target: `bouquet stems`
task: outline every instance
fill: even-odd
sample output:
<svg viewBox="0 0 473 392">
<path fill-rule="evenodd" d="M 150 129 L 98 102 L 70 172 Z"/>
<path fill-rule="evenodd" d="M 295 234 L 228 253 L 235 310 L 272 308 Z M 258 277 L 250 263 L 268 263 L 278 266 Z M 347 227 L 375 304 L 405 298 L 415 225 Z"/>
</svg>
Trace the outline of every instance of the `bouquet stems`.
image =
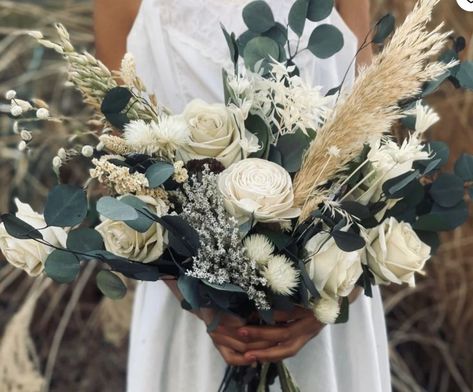
<svg viewBox="0 0 473 392">
<path fill-rule="evenodd" d="M 292 377 L 290 372 L 283 362 L 281 361 L 276 363 L 277 368 L 280 382 L 281 388 L 283 392 L 300 392 L 299 388 Z"/>
</svg>

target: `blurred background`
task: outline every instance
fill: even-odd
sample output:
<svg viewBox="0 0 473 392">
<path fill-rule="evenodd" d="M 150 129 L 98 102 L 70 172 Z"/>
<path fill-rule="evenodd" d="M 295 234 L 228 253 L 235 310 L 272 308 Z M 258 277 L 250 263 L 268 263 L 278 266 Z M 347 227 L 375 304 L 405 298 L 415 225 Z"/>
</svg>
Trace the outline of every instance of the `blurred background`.
<svg viewBox="0 0 473 392">
<path fill-rule="evenodd" d="M 73 288 L 33 280 L 4 263 L 0 256 L 0 392 L 36 392 L 46 381 L 52 391 L 76 391 L 93 392 L 124 391 L 126 372 L 127 341 L 132 299 L 132 293 L 118 303 L 101 298 L 94 284 L 87 284 L 92 271 L 85 270 Z M 393 387 L 398 392 L 437 391 L 442 392 L 473 391 L 473 224 L 469 223 L 444 239 L 438 254 L 429 265 L 427 277 L 419 279 L 416 289 L 389 287 L 383 289 L 390 345 Z M 14 88 L 24 98 L 40 97 L 50 104 L 52 113 L 86 119 L 89 111 L 82 106 L 80 96 L 66 82 L 66 66 L 59 56 L 38 46 L 33 39 L 19 32 L 26 30 L 38 30 L 53 34 L 53 23 L 60 22 L 66 25 L 77 48 L 93 51 L 91 0 L 0 0 L 0 94 Z M 12 198 L 19 197 L 40 210 L 48 189 L 56 180 L 50 163 L 59 147 L 67 143 L 74 129 L 81 122 L 66 120 L 64 124 L 49 124 L 47 132 L 34 132 L 34 150 L 26 155 L 17 150 L 18 136 L 13 133 L 11 121 L 6 114 L 9 110 L 8 102 L 0 98 L 0 212 L 10 210 Z M 459 91 L 447 84 L 430 99 L 429 103 L 441 114 L 442 120 L 429 135 L 436 140 L 447 141 L 452 148 L 451 156 L 456 157 L 463 152 L 473 153 L 473 94 Z M 442 0 L 435 15 L 436 22 L 444 20 L 448 28 L 467 39 L 467 47 L 463 54 L 466 59 L 473 60 L 473 15 L 462 11 L 453 0 Z M 412 6 L 413 0 L 372 0 L 373 19 L 378 18 L 389 10 L 401 21 Z M 35 131 L 37 124 L 31 123 L 27 127 Z M 36 297 L 29 294 L 40 292 L 35 308 Z"/>
</svg>

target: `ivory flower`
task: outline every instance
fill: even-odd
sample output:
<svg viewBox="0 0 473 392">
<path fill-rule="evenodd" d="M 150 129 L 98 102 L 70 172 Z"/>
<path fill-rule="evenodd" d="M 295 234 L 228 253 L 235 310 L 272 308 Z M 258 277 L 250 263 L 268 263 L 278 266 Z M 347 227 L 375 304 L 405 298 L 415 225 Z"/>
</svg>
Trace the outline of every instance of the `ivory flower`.
<svg viewBox="0 0 473 392">
<path fill-rule="evenodd" d="M 17 268 L 23 269 L 31 276 L 38 276 L 43 272 L 46 259 L 53 249 L 34 240 L 23 240 L 17 239 L 9 235 L 6 230 L 4 224 L 0 224 L 0 249 L 8 262 Z M 16 199 L 15 201 L 18 211 L 16 215 L 17 217 L 35 228 L 44 228 L 46 224 L 43 216 L 37 213 L 28 205 Z M 49 227 L 41 231 L 44 240 L 54 246 L 64 248 L 66 245 L 67 235 L 64 229 L 56 227 Z"/>
<path fill-rule="evenodd" d="M 260 222 L 277 222 L 286 221 L 298 217 L 301 209 L 294 208 L 294 196 L 291 177 L 285 169 L 272 162 L 256 158 L 251 158 L 243 160 L 232 165 L 220 174 L 218 183 L 219 189 L 223 196 L 226 210 L 241 222 L 247 221 L 251 218 Z"/>
<path fill-rule="evenodd" d="M 422 273 L 426 261 L 430 259 L 431 255 L 431 248 L 422 242 L 412 228 L 410 224 L 398 221 L 392 217 L 384 222 L 379 226 L 368 233 L 368 244 L 366 248 L 366 260 L 375 277 L 376 283 L 388 283 L 392 282 L 397 284 L 408 283 L 411 287 L 415 286 L 415 273 Z"/>
<path fill-rule="evenodd" d="M 292 293 L 297 287 L 299 279 L 299 274 L 287 257 L 283 255 L 278 255 L 270 258 L 266 266 L 262 269 L 262 274 L 266 279 L 270 288 L 274 293 L 288 296 L 292 294 Z"/>
<path fill-rule="evenodd" d="M 261 266 L 266 265 L 271 257 L 275 249 L 273 245 L 268 238 L 263 235 L 259 234 L 253 234 L 255 235 L 248 236 L 243 242 L 247 254 L 250 259 L 254 261 Z"/>
</svg>

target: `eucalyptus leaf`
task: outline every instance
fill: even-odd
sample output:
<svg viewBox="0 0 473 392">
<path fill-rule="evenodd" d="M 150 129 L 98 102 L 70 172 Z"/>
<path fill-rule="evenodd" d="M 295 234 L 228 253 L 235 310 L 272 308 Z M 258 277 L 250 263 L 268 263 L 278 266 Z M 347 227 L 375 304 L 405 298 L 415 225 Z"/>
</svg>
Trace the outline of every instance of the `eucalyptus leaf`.
<svg viewBox="0 0 473 392">
<path fill-rule="evenodd" d="M 145 233 L 150 229 L 152 225 L 156 223 L 151 217 L 156 214 L 150 211 L 148 206 L 145 202 L 134 196 L 127 195 L 121 198 L 120 201 L 134 208 L 138 213 L 138 218 L 135 220 L 125 222 L 128 226 L 137 231 L 141 233 Z"/>
<path fill-rule="evenodd" d="M 411 183 L 419 177 L 420 173 L 417 169 L 414 171 L 405 173 L 395 178 L 391 179 L 387 181 L 383 184 L 383 190 L 387 198 L 397 199 L 404 196 L 403 190 Z"/>
<path fill-rule="evenodd" d="M 461 87 L 472 90 L 473 88 L 473 61 L 465 61 L 460 64 L 458 71 L 457 71 L 455 76 L 459 83 Z"/>
<path fill-rule="evenodd" d="M 256 152 L 252 154 L 252 157 L 267 159 L 271 144 L 272 135 L 270 127 L 267 123 L 264 118 L 259 115 L 254 113 L 250 113 L 245 121 L 245 126 L 247 130 L 253 134 L 258 138 L 259 144 L 262 148 Z"/>
<path fill-rule="evenodd" d="M 189 225 L 185 220 L 178 216 L 168 215 L 169 216 L 156 217 L 157 221 L 166 229 L 168 230 L 169 240 L 169 247 L 174 250 L 179 254 L 186 257 L 191 257 L 196 255 L 200 246 L 200 237 L 196 230 Z"/>
<path fill-rule="evenodd" d="M 449 146 L 445 142 L 437 141 L 432 141 L 434 142 L 427 143 L 426 146 L 427 151 L 429 151 L 433 153 L 433 158 L 431 159 L 441 159 L 440 166 L 444 166 L 448 162 L 450 154 L 450 150 Z"/>
<path fill-rule="evenodd" d="M 285 52 L 284 51 L 284 46 L 285 46 L 287 42 L 288 34 L 287 28 L 280 23 L 276 23 L 272 28 L 262 34 L 264 36 L 272 39 L 279 44 L 282 48 L 281 53 Z"/>
<path fill-rule="evenodd" d="M 177 285 L 180 292 L 186 301 L 187 303 L 191 305 L 192 309 L 198 309 L 200 306 L 199 294 L 199 290 L 200 280 L 186 275 L 182 275 L 178 278 Z"/>
<path fill-rule="evenodd" d="M 122 87 L 115 87 L 107 92 L 102 102 L 101 106 L 101 110 L 104 114 L 107 113 L 118 113 L 125 109 L 128 104 L 133 96 L 131 92 L 128 88 Z"/>
<path fill-rule="evenodd" d="M 71 227 L 82 223 L 86 216 L 88 208 L 86 192 L 81 188 L 68 185 L 57 185 L 49 192 L 44 212 L 44 217 L 46 222 L 49 226 L 66 227 Z"/>
<path fill-rule="evenodd" d="M 75 280 L 79 273 L 80 269 L 80 262 L 76 256 L 66 251 L 60 250 L 54 250 L 47 258 L 45 264 L 45 271 L 46 275 L 58 283 L 64 284 L 66 283 L 70 283 Z"/>
<path fill-rule="evenodd" d="M 12 214 L 4 214 L 0 216 L 1 221 L 4 225 L 5 229 L 9 235 L 15 238 L 20 239 L 43 239 L 43 237 L 39 230 L 30 225 Z"/>
<path fill-rule="evenodd" d="M 123 130 L 125 127 L 130 121 L 129 116 L 125 113 L 104 113 L 104 115 L 108 122 L 114 127 L 118 129 Z"/>
<path fill-rule="evenodd" d="M 231 58 L 233 63 L 236 64 L 238 60 L 239 56 L 239 51 L 237 42 L 234 33 L 228 33 L 228 32 L 223 25 L 224 24 L 221 24 L 221 28 L 223 32 L 226 41 L 229 48 Z"/>
<path fill-rule="evenodd" d="M 347 232 L 339 230 L 334 230 L 331 234 L 335 241 L 338 247 L 342 250 L 346 252 L 353 252 L 361 249 L 365 247 L 366 243 L 364 239 L 360 235 L 350 231 Z"/>
<path fill-rule="evenodd" d="M 307 14 L 307 18 L 313 22 L 317 22 L 322 20 L 328 17 L 331 13 L 334 7 L 334 0 L 309 0 L 309 5 Z"/>
<path fill-rule="evenodd" d="M 270 161 L 279 165 L 282 166 L 282 155 L 281 151 L 279 151 L 277 147 L 272 144 L 270 144 L 269 154 L 267 159 Z"/>
<path fill-rule="evenodd" d="M 123 282 L 117 275 L 110 271 L 103 270 L 98 273 L 96 277 L 96 282 L 97 286 L 104 296 L 114 300 L 118 300 L 124 298 L 127 292 L 127 287 Z"/>
<path fill-rule="evenodd" d="M 266 2 L 261 0 L 257 0 L 250 3 L 244 7 L 243 12 L 243 19 L 247 27 L 252 31 L 256 33 L 263 33 L 267 31 L 272 28 L 275 24 L 275 20 L 270 6 Z"/>
<path fill-rule="evenodd" d="M 469 154 L 462 154 L 455 164 L 455 171 L 456 175 L 463 179 L 465 181 L 473 181 L 473 155 Z"/>
<path fill-rule="evenodd" d="M 280 55 L 280 47 L 278 43 L 269 37 L 264 37 L 260 36 L 252 39 L 247 43 L 244 49 L 243 55 L 246 67 L 252 71 L 255 71 L 258 64 L 260 64 L 265 73 L 269 71 L 269 63 L 273 57 L 273 59 L 279 59 Z"/>
<path fill-rule="evenodd" d="M 309 0 L 296 0 L 292 6 L 289 13 L 288 22 L 289 26 L 294 32 L 297 36 L 301 37 L 303 33 L 308 13 L 309 5 Z"/>
<path fill-rule="evenodd" d="M 341 301 L 341 304 L 340 313 L 335 323 L 336 324 L 340 324 L 347 323 L 349 320 L 349 311 L 350 303 L 348 297 L 343 297 Z"/>
<path fill-rule="evenodd" d="M 244 50 L 248 42 L 254 38 L 260 36 L 260 35 L 249 30 L 247 30 L 238 37 L 237 42 L 239 50 L 239 54 L 243 57 Z"/>
<path fill-rule="evenodd" d="M 395 25 L 395 17 L 391 14 L 387 14 L 381 18 L 378 22 L 375 27 L 375 33 L 372 40 L 374 44 L 382 44 L 389 35 L 394 31 Z"/>
<path fill-rule="evenodd" d="M 464 196 L 464 183 L 463 179 L 453 174 L 444 173 L 439 176 L 434 182 L 431 187 L 429 192 L 432 197 L 438 205 L 447 208 L 453 207 L 463 200 Z"/>
<path fill-rule="evenodd" d="M 133 221 L 139 218 L 137 211 L 132 207 L 125 203 L 115 198 L 109 196 L 105 196 L 100 199 L 97 203 L 97 211 L 102 215 L 112 220 L 117 221 Z"/>
<path fill-rule="evenodd" d="M 104 244 L 103 239 L 99 232 L 93 229 L 89 228 L 81 228 L 70 231 L 68 234 L 66 246 L 68 250 L 75 252 L 87 253 L 91 251 L 102 250 L 104 249 Z"/>
<path fill-rule="evenodd" d="M 112 270 L 118 272 L 127 277 L 135 280 L 148 281 L 157 281 L 160 277 L 160 271 L 159 266 L 153 263 L 149 263 L 145 264 L 137 261 L 131 261 L 125 258 L 113 254 L 107 251 L 95 251 L 94 254 L 96 258 L 109 265 Z"/>
<path fill-rule="evenodd" d="M 174 165 L 168 162 L 162 161 L 154 164 L 148 168 L 145 175 L 149 182 L 149 186 L 152 188 L 156 188 L 160 186 L 165 183 L 168 179 L 172 177 L 174 173 Z"/>
<path fill-rule="evenodd" d="M 321 59 L 325 59 L 331 57 L 342 49 L 344 45 L 344 38 L 342 32 L 336 27 L 332 25 L 328 24 L 323 24 L 316 27 L 313 31 L 309 39 L 308 48 L 315 56 Z"/>
<path fill-rule="evenodd" d="M 280 137 L 278 141 L 277 148 L 281 154 L 282 160 L 282 165 L 289 173 L 293 173 L 297 172 L 300 168 L 302 164 L 303 158 L 305 151 L 309 148 L 311 139 L 300 130 L 299 130 L 294 133 L 290 134 L 286 134 Z"/>
<path fill-rule="evenodd" d="M 462 200 L 459 204 L 452 208 L 444 208 L 435 204 L 431 212 L 428 214 L 420 216 L 413 226 L 413 229 L 430 232 L 446 231 L 453 230 L 466 222 L 469 216 L 467 204 Z"/>
</svg>

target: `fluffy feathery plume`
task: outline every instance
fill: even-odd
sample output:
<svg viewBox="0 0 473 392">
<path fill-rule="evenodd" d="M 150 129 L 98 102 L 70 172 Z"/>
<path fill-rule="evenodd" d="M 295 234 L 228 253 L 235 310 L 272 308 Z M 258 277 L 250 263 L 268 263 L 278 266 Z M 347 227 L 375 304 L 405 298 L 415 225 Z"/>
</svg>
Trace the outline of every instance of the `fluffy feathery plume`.
<svg viewBox="0 0 473 392">
<path fill-rule="evenodd" d="M 334 324 L 336 321 L 340 313 L 340 306 L 339 302 L 335 299 L 329 298 L 320 298 L 314 305 L 313 309 L 315 317 L 320 321 L 325 324 Z"/>
<path fill-rule="evenodd" d="M 256 234 L 248 237 L 244 240 L 243 244 L 247 254 L 250 259 L 255 261 L 258 265 L 263 266 L 267 264 L 273 253 L 275 249 L 273 245 L 265 235 Z"/>
<path fill-rule="evenodd" d="M 360 153 L 365 143 L 378 138 L 389 131 L 394 121 L 402 116 L 397 102 L 416 96 L 420 93 L 423 83 L 437 78 L 453 66 L 455 62 L 447 64 L 439 62 L 429 62 L 432 56 L 437 55 L 444 46 L 450 33 L 441 33 L 442 24 L 430 32 L 426 30 L 426 25 L 430 21 L 433 8 L 440 0 L 420 0 L 401 26 L 394 33 L 392 38 L 381 53 L 375 57 L 372 64 L 361 71 L 351 91 L 335 109 L 333 114 L 319 131 L 317 137 L 306 154 L 302 168 L 295 180 L 295 205 L 304 209 L 299 221 L 304 220 L 317 205 L 329 196 L 329 191 L 317 189 L 335 176 L 353 159 Z M 337 147 L 340 151 L 339 156 L 327 158 L 330 147 Z"/>
<path fill-rule="evenodd" d="M 285 255 L 278 255 L 270 258 L 265 267 L 263 268 L 262 273 L 266 279 L 270 288 L 275 293 L 288 296 L 291 295 L 298 285 L 299 279 L 299 273 L 293 266 L 290 260 Z"/>
</svg>

